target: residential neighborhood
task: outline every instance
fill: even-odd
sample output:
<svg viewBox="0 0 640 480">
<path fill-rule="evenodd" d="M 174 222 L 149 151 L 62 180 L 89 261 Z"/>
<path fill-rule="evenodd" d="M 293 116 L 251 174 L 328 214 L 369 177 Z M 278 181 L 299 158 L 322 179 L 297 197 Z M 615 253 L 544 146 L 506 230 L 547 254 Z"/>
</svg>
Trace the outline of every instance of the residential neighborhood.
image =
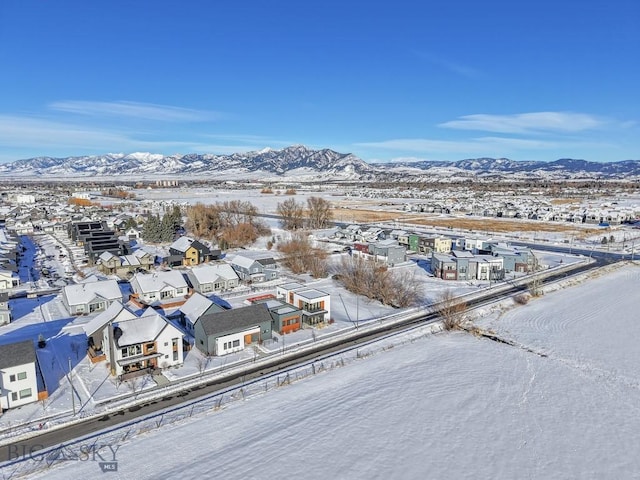
<svg viewBox="0 0 640 480">
<path fill-rule="evenodd" d="M 117 383 L 145 377 L 153 384 L 175 381 L 181 377 L 180 370 L 216 368 L 232 357 L 238 361 L 271 355 L 278 350 L 340 330 L 359 321 L 370 300 L 356 301 L 355 313 L 344 306 L 346 292 L 341 293 L 329 274 L 324 280 L 290 272 L 281 254 L 270 247 L 222 249 L 209 240 L 192 235 L 180 224 L 171 240 L 163 243 L 145 241 L 145 221 L 155 215 L 157 225 L 162 214 L 184 208 L 173 202 L 151 202 L 141 206 L 133 203 L 128 211 L 117 212 L 92 204 L 83 206 L 51 203 L 51 198 L 34 193 L 26 197 L 13 196 L 2 209 L 4 221 L 0 231 L 0 346 L 18 357 L 7 362 L 7 370 L 20 369 L 21 381 L 38 382 L 21 385 L 3 377 L 2 408 L 6 410 L 44 398 L 59 387 L 45 383 L 65 381 L 62 373 L 84 363 L 102 369 Z M 424 278 L 461 288 L 480 288 L 550 267 L 531 247 L 513 244 L 503 238 L 467 232 L 443 232 L 382 223 L 376 224 L 345 223 L 311 234 L 310 239 L 337 259 L 359 260 L 383 270 L 420 274 Z M 61 323 L 57 330 L 21 334 L 9 328 L 6 341 L 1 329 L 23 321 L 12 306 L 31 301 L 31 310 L 49 324 Z M 60 328 L 76 332 L 68 341 L 76 361 L 68 362 L 49 348 L 59 342 Z M 99 193 L 78 192 L 70 199 L 99 198 Z"/>
</svg>

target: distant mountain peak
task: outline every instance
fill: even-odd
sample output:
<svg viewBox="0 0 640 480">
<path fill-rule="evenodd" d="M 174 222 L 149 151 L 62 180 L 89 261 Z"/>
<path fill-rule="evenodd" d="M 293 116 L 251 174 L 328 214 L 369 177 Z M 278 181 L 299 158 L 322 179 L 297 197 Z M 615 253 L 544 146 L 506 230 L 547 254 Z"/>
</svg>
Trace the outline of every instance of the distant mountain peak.
<svg viewBox="0 0 640 480">
<path fill-rule="evenodd" d="M 640 160 L 604 163 L 565 158 L 551 162 L 533 161 L 516 161 L 505 158 L 480 157 L 454 161 L 423 161 L 368 164 L 351 153 L 340 153 L 328 148 L 317 150 L 298 144 L 277 150 L 266 148 L 257 151 L 227 155 L 205 154 L 165 155 L 146 152 L 112 153 L 101 155 L 59 158 L 41 157 L 17 161 L 0 165 L 0 174 L 6 176 L 52 178 L 124 177 L 131 179 L 162 176 L 207 178 L 207 174 L 215 174 L 215 178 L 240 179 L 268 179 L 289 178 L 302 181 L 317 181 L 322 179 L 353 180 L 417 181 L 434 180 L 450 181 L 466 177 L 481 178 L 493 178 L 500 177 L 517 179 L 616 178 L 640 177 Z"/>
</svg>

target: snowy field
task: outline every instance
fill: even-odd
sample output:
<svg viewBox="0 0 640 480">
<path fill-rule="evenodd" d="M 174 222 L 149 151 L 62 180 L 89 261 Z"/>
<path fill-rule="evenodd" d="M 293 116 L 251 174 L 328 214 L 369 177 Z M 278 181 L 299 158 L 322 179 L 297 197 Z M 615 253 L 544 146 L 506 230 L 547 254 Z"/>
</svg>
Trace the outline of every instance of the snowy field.
<svg viewBox="0 0 640 480">
<path fill-rule="evenodd" d="M 266 478 L 407 479 L 491 479 L 639 478 L 640 468 L 638 432 L 640 427 L 640 376 L 637 372 L 637 343 L 640 327 L 634 303 L 640 272 L 637 265 L 629 265 L 573 286 L 560 288 L 519 307 L 509 300 L 482 313 L 476 322 L 539 353 L 458 332 L 420 335 L 417 339 L 294 383 L 230 403 L 221 409 L 182 420 L 113 445 L 118 471 L 109 474 L 109 478 L 169 478 L 173 476 L 236 479 Z M 59 479 L 82 478 L 101 472 L 95 461 L 69 461 L 42 472 L 33 478 Z"/>
</svg>

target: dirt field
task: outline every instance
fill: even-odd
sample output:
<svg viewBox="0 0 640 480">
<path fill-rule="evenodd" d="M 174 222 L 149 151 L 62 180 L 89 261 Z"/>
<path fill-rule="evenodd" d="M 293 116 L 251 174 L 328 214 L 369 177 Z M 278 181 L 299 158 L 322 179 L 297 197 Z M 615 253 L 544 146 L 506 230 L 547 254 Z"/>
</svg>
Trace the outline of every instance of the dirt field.
<svg viewBox="0 0 640 480">
<path fill-rule="evenodd" d="M 585 238 L 598 232 L 600 230 L 567 223 L 555 223 L 538 221 L 476 217 L 446 217 L 424 214 L 397 212 L 390 212 L 351 208 L 349 209 L 334 209 L 334 219 L 338 220 L 342 218 L 346 221 L 357 223 L 386 222 L 395 221 L 427 226 L 448 227 L 473 231 L 509 232 L 548 232 L 565 233 L 568 237 L 572 235 L 576 238 Z"/>
</svg>

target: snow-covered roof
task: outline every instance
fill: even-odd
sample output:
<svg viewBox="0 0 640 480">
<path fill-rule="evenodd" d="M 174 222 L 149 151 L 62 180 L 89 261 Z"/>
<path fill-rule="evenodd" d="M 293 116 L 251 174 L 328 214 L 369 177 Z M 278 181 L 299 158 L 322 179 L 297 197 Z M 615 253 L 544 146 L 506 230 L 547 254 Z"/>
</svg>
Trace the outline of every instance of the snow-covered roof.
<svg viewBox="0 0 640 480">
<path fill-rule="evenodd" d="M 113 258 L 116 258 L 116 255 L 108 251 L 104 251 L 106 252 L 101 253 L 99 257 L 98 256 L 98 260 L 101 260 L 105 262 L 109 261 Z"/>
<path fill-rule="evenodd" d="M 171 244 L 170 248 L 183 252 L 186 252 L 191 245 L 194 241 L 195 240 L 189 237 L 183 236 L 178 239 Z"/>
<path fill-rule="evenodd" d="M 252 258 L 245 257 L 247 256 L 236 255 L 231 261 L 233 265 L 247 269 L 251 267 L 257 260 L 256 260 Z"/>
<path fill-rule="evenodd" d="M 199 293 L 194 293 L 179 309 L 183 314 L 193 322 L 207 311 L 215 303 Z"/>
<path fill-rule="evenodd" d="M 118 346 L 132 345 L 155 340 L 165 328 L 173 328 L 181 338 L 182 335 L 178 329 L 172 325 L 161 315 L 151 308 L 147 308 L 141 317 L 136 317 L 118 322 L 117 326 L 122 331 L 122 335 L 117 340 Z"/>
<path fill-rule="evenodd" d="M 139 257 L 133 254 L 129 254 L 131 255 L 126 255 L 122 256 L 122 262 L 123 266 L 130 266 L 134 267 L 140 265 Z"/>
<path fill-rule="evenodd" d="M 134 291 L 141 293 L 158 292 L 168 287 L 179 288 L 187 288 L 187 284 L 181 272 L 174 270 L 162 271 L 151 273 L 136 273 L 131 281 L 131 285 Z"/>
<path fill-rule="evenodd" d="M 89 336 L 101 329 L 110 322 L 115 322 L 135 318 L 137 317 L 119 301 L 115 301 L 104 311 L 102 312 L 83 326 L 85 333 Z"/>
<path fill-rule="evenodd" d="M 66 299 L 67 305 L 80 305 L 87 304 L 96 297 L 101 297 L 108 300 L 118 300 L 122 299 L 122 294 L 116 280 L 104 280 L 102 281 L 97 281 L 72 285 L 68 285 L 63 288 L 63 295 Z"/>
<path fill-rule="evenodd" d="M 316 289 L 310 288 L 306 288 L 308 289 L 303 289 L 295 290 L 295 294 L 299 296 L 309 300 L 313 300 L 329 296 L 329 294 L 325 292 Z"/>
<path fill-rule="evenodd" d="M 212 264 L 205 264 L 193 267 L 191 270 L 191 274 L 200 284 L 214 281 L 220 277 L 227 280 L 231 279 L 238 278 L 237 274 L 229 264 L 225 263 L 216 263 Z M 252 259 L 250 263 L 254 263 Z"/>
</svg>

